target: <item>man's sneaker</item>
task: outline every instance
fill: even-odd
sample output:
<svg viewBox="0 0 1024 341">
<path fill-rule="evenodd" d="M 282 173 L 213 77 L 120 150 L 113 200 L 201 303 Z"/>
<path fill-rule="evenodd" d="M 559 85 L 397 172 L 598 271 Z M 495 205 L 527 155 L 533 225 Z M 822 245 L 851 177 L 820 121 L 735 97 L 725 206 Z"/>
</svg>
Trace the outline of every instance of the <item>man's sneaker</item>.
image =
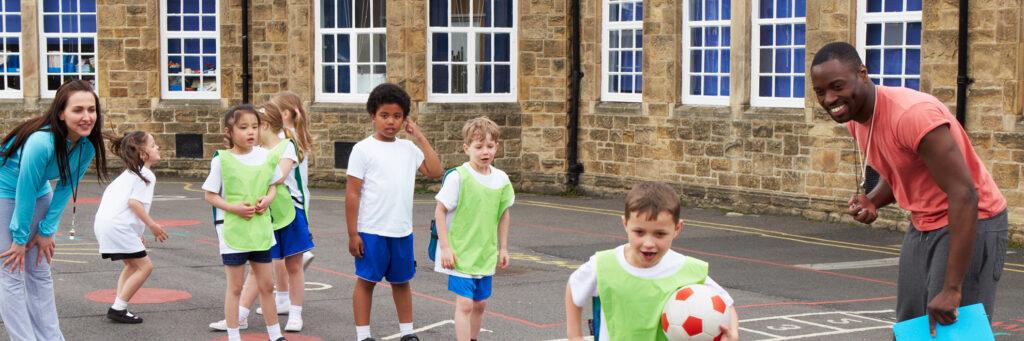
<svg viewBox="0 0 1024 341">
<path fill-rule="evenodd" d="M 107 318 L 117 323 L 134 324 L 142 323 L 143 319 L 131 313 L 127 309 L 121 310 L 116 310 L 112 308 L 108 308 L 108 311 L 106 315 Z"/>
<path fill-rule="evenodd" d="M 287 332 L 300 332 L 303 327 L 303 320 L 301 316 L 292 316 L 290 315 L 287 322 L 284 330 Z"/>
<path fill-rule="evenodd" d="M 288 315 L 289 313 L 290 307 L 290 303 L 288 302 L 281 304 L 279 301 L 277 304 L 277 315 Z M 262 307 L 258 307 L 256 310 L 256 314 L 262 315 L 263 313 Z"/>
<path fill-rule="evenodd" d="M 419 338 L 414 334 L 407 334 L 409 335 L 402 336 L 400 340 L 401 341 L 419 341 Z"/>
<path fill-rule="evenodd" d="M 211 329 L 221 331 L 227 331 L 228 328 L 226 324 L 226 320 L 220 320 L 220 321 L 208 324 Z M 244 330 L 248 328 L 248 324 L 247 319 L 240 319 L 238 326 L 240 330 Z"/>
<path fill-rule="evenodd" d="M 314 260 L 315 256 L 311 251 L 307 251 L 305 252 L 304 252 L 302 257 L 304 258 L 302 259 L 303 265 L 303 270 L 306 271 L 306 270 L 312 262 Z"/>
</svg>

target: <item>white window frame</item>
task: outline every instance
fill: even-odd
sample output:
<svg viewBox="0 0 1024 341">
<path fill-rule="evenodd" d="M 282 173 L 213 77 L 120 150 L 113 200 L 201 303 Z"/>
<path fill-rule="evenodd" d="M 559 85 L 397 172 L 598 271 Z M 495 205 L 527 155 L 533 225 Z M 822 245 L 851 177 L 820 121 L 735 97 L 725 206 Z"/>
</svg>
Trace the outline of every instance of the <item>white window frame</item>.
<svg viewBox="0 0 1024 341">
<path fill-rule="evenodd" d="M 381 34 L 387 39 L 386 27 L 356 28 L 354 19 L 350 28 L 321 28 L 321 13 L 321 0 L 313 0 L 314 6 L 314 44 L 315 58 L 314 62 L 315 92 L 314 98 L 315 102 L 338 103 L 365 103 L 370 93 L 358 93 L 357 86 L 357 66 L 361 64 L 370 66 L 381 64 L 380 62 L 373 62 L 374 48 L 372 41 L 372 35 Z M 350 36 L 349 43 L 350 62 L 349 79 L 350 93 L 324 93 L 323 82 L 324 76 L 323 71 L 324 61 L 322 40 L 324 34 L 346 34 Z M 371 63 L 361 63 L 357 61 L 359 51 L 357 37 L 367 34 L 371 36 L 370 56 Z M 355 2 L 352 1 L 352 10 L 355 16 Z M 371 27 L 373 13 L 372 8 L 370 13 Z M 385 69 L 387 64 L 387 57 L 385 52 Z M 341 86 L 336 80 L 335 87 Z M 369 1 L 370 6 L 373 6 L 373 1 Z M 385 79 L 387 76 L 387 71 L 385 71 Z"/>
<path fill-rule="evenodd" d="M 803 47 L 806 55 L 806 12 L 804 17 L 800 17 L 763 19 L 759 18 L 759 6 L 760 1 L 751 1 L 751 18 L 752 22 L 751 29 L 751 82 L 750 105 L 756 107 L 804 108 L 807 95 L 806 83 L 804 86 L 804 97 L 800 98 L 787 98 L 761 97 L 759 94 L 759 77 L 763 74 L 759 72 L 760 65 L 760 25 L 794 24 L 805 24 L 805 30 L 804 45 L 796 45 L 794 41 L 790 47 L 794 49 Z M 805 71 L 796 72 L 794 69 L 794 74 L 798 74 L 805 73 Z M 773 30 L 773 42 L 774 40 L 774 28 Z M 805 75 L 805 83 L 808 76 Z M 815 0 L 806 0 L 809 2 Z M 805 68 L 808 66 L 805 62 Z M 774 75 L 774 71 L 770 73 Z"/>
<path fill-rule="evenodd" d="M 856 38 L 856 47 L 863 63 L 867 65 L 866 46 L 867 33 L 866 30 L 868 24 L 882 24 L 883 26 L 887 23 L 904 23 L 904 42 L 906 38 L 906 24 L 913 22 L 917 22 L 922 23 L 921 41 L 921 45 L 900 45 L 886 46 L 884 43 L 884 33 L 881 38 L 883 47 L 902 48 L 900 49 L 915 48 L 921 50 L 924 36 L 922 15 L 924 3 L 922 0 L 922 10 L 918 11 L 905 11 L 906 2 L 904 5 L 904 11 L 898 12 L 884 12 L 884 4 L 882 13 L 867 13 L 867 0 L 858 0 L 857 3 L 858 8 Z M 904 72 L 898 76 L 903 80 L 916 77 L 909 77 L 905 72 L 907 61 L 904 59 L 903 64 Z M 923 72 L 923 53 L 919 62 L 920 71 Z M 883 73 L 877 76 L 881 85 L 883 78 L 886 78 Z M 920 85 L 921 73 L 916 76 Z M 882 64 L 878 67 L 884 71 Z M 869 79 L 875 75 L 869 74 Z"/>
<path fill-rule="evenodd" d="M 518 7 L 520 0 L 512 0 L 512 28 L 493 26 L 496 16 L 492 15 L 492 27 L 475 27 L 471 25 L 464 27 L 452 27 L 451 0 L 447 0 L 446 15 L 449 24 L 444 27 L 436 27 L 430 26 L 430 14 L 429 1 L 426 1 L 427 33 L 426 73 L 427 79 L 427 100 L 432 102 L 453 103 L 479 103 L 502 102 L 516 102 L 518 97 L 518 37 L 517 32 L 519 24 L 518 15 Z M 444 33 L 449 34 L 449 48 L 451 44 L 450 33 L 467 33 L 467 56 L 465 64 L 467 65 L 467 93 L 433 93 L 433 64 L 438 63 L 445 63 L 449 66 L 449 79 L 452 62 L 436 62 L 432 61 L 433 45 L 433 33 Z M 494 65 L 494 61 L 486 62 L 478 62 L 476 38 L 477 33 L 487 33 L 493 36 L 502 33 L 509 34 L 509 62 L 510 68 L 509 93 L 488 93 L 480 94 L 476 93 L 476 66 L 482 64 Z M 495 68 L 491 69 L 492 76 L 496 74 Z M 492 49 L 492 55 L 497 50 Z M 453 83 L 449 80 L 449 87 Z M 492 11 L 495 10 L 492 2 Z"/>
<path fill-rule="evenodd" d="M 6 32 L 6 27 L 4 27 L 4 32 L 0 33 L 0 43 L 3 47 L 4 52 L 0 53 L 3 58 L 4 75 L 8 77 L 15 76 L 19 77 L 19 90 L 12 90 L 8 87 L 7 78 L 2 79 L 4 90 L 0 90 L 0 98 L 5 99 L 18 99 L 23 98 L 24 84 L 24 71 L 25 61 L 23 57 L 23 47 L 22 28 L 16 33 Z M 7 63 L 7 56 L 17 56 L 19 61 L 19 71 L 16 73 L 6 73 Z M 16 38 L 18 41 L 18 52 L 14 53 L 6 51 L 6 38 Z M 6 3 L 0 15 L 4 15 L 4 25 L 6 25 L 6 16 L 15 13 L 6 11 Z M 17 15 L 21 20 L 25 20 L 19 5 L 19 11 Z"/>
<path fill-rule="evenodd" d="M 100 63 L 99 59 L 100 53 L 100 46 L 98 35 L 100 20 L 97 12 L 81 12 L 81 4 L 79 3 L 78 12 L 72 12 L 77 15 L 88 14 L 92 14 L 97 15 L 97 33 L 46 33 L 45 30 L 44 4 L 42 0 L 37 3 L 38 20 L 39 54 L 40 96 L 43 98 L 54 98 L 56 94 L 56 90 L 48 90 L 48 77 L 50 74 L 47 69 L 47 59 L 46 42 L 47 38 L 56 38 L 62 42 L 64 38 L 93 38 L 93 53 L 95 61 L 93 73 L 94 92 L 99 93 L 100 89 L 100 73 L 98 70 Z M 98 11 L 99 4 L 97 2 L 96 7 L 96 11 Z M 77 55 L 83 54 L 78 51 Z M 62 85 L 63 83 L 63 71 L 62 74 Z"/>
<path fill-rule="evenodd" d="M 609 64 L 609 59 L 608 57 L 610 45 L 609 40 L 611 30 L 640 30 L 642 35 L 643 27 L 643 20 L 637 21 L 635 20 L 627 22 L 612 22 L 609 20 L 610 4 L 610 0 L 601 0 L 603 8 L 601 12 L 602 20 L 601 63 L 601 100 L 607 102 L 642 102 L 643 96 L 642 88 L 640 93 L 631 94 L 611 92 L 609 90 L 610 85 L 608 80 L 610 75 L 608 70 Z M 640 74 L 642 80 L 646 80 L 641 70 Z M 641 52 L 644 48 L 641 44 Z M 646 17 L 647 13 L 642 13 Z"/>
<path fill-rule="evenodd" d="M 694 95 L 690 94 L 691 79 L 690 62 L 692 47 L 691 34 L 690 30 L 693 28 L 698 28 L 719 27 L 717 28 L 730 27 L 731 33 L 731 12 L 730 19 L 721 19 L 712 21 L 702 20 L 695 23 L 690 20 L 690 9 L 689 2 L 692 0 L 683 0 L 682 12 L 683 24 L 682 32 L 683 41 L 682 62 L 681 67 L 682 73 L 682 91 L 681 98 L 683 104 L 718 106 L 728 106 L 730 101 L 730 95 L 723 95 L 711 96 L 703 95 Z M 729 77 L 730 87 L 734 79 L 731 74 L 732 69 L 730 65 L 730 72 L 723 74 L 720 69 L 717 76 L 721 77 Z M 730 38 L 730 45 L 727 50 L 729 51 L 731 62 L 731 36 Z M 718 51 L 722 50 L 722 45 L 714 47 Z M 701 48 L 700 51 L 705 51 L 705 48 Z M 719 18 L 723 17 L 720 12 Z M 706 43 L 701 47 L 706 47 Z"/>
<path fill-rule="evenodd" d="M 200 31 L 168 32 L 167 27 L 168 9 L 167 0 L 160 0 L 160 24 L 161 62 L 160 66 L 161 80 L 161 98 L 166 99 L 220 99 L 222 85 L 221 80 L 221 70 L 223 66 L 223 61 L 221 55 L 220 26 L 221 0 L 214 0 L 216 9 L 215 18 L 215 31 L 203 31 L 200 18 Z M 170 91 L 169 86 L 170 75 L 168 71 L 168 39 L 200 39 L 200 49 L 202 49 L 202 39 L 215 39 L 216 48 L 217 50 L 215 56 L 217 64 L 215 76 L 217 86 L 215 91 L 198 90 L 194 91 Z M 202 0 L 197 4 L 202 8 Z M 181 66 L 184 71 L 184 58 Z M 201 68 L 202 72 L 202 59 L 200 59 Z M 183 80 L 181 86 L 185 85 Z M 181 26 L 184 28 L 184 21 Z"/>
</svg>

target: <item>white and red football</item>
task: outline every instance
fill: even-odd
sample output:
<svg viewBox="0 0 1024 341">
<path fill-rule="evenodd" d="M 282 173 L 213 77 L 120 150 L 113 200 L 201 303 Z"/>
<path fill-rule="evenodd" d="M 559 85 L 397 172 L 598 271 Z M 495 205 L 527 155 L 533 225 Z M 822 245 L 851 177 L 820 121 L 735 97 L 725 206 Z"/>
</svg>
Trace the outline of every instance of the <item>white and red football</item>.
<svg viewBox="0 0 1024 341">
<path fill-rule="evenodd" d="M 732 316 L 728 312 L 728 307 L 722 297 L 711 287 L 701 284 L 694 284 L 682 288 L 674 292 L 665 303 L 661 320 L 662 330 L 669 341 L 719 341 L 721 334 L 720 325 L 730 326 Z"/>
</svg>

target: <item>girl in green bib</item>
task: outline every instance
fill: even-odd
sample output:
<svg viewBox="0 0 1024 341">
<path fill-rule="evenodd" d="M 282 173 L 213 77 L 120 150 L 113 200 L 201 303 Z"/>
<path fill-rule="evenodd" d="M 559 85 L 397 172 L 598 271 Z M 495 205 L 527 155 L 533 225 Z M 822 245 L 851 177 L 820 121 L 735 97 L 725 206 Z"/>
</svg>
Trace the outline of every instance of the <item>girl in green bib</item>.
<svg viewBox="0 0 1024 341">
<path fill-rule="evenodd" d="M 229 149 L 217 151 L 211 163 L 211 172 L 203 185 L 206 200 L 214 206 L 214 222 L 218 235 L 222 260 L 225 267 L 228 289 L 225 293 L 224 309 L 229 341 L 240 341 L 239 326 L 239 301 L 245 275 L 244 265 L 248 262 L 255 276 L 265 312 L 264 317 L 270 339 L 276 341 L 284 340 L 278 322 L 273 294 L 271 256 L 269 249 L 274 245 L 273 222 L 269 209 L 276 196 L 276 185 L 284 180 L 278 167 L 280 157 L 258 146 L 260 119 L 251 105 L 243 104 L 232 107 L 225 113 L 222 122 Z"/>
<path fill-rule="evenodd" d="M 567 335 L 569 340 L 582 340 L 581 322 L 582 308 L 596 297 L 600 300 L 599 316 L 595 316 L 595 321 L 600 321 L 595 340 L 666 340 L 661 324 L 661 314 L 667 298 L 676 290 L 687 285 L 702 283 L 716 290 L 725 302 L 732 317 L 732 325 L 720 326 L 721 338 L 716 340 L 738 340 L 738 320 L 731 296 L 708 276 L 708 264 L 695 258 L 686 256 L 671 250 L 672 242 L 682 229 L 683 223 L 679 216 L 680 208 L 676 192 L 667 184 L 655 182 L 644 182 L 636 185 L 627 195 L 622 223 L 628 237 L 628 243 L 611 250 L 599 251 L 571 275 L 566 290 Z"/>
<path fill-rule="evenodd" d="M 448 275 L 448 289 L 456 294 L 455 322 L 457 339 L 461 341 L 475 340 L 479 333 L 486 300 L 491 296 L 492 280 L 496 267 L 506 268 L 509 262 L 507 239 L 510 219 L 508 208 L 514 203 L 514 193 L 507 174 L 491 165 L 498 148 L 499 126 L 484 116 L 467 121 L 462 130 L 465 152 L 471 160 L 448 172 L 443 181 L 442 188 L 436 196 L 438 202 L 435 212 L 435 219 L 439 238 L 435 271 Z"/>
</svg>

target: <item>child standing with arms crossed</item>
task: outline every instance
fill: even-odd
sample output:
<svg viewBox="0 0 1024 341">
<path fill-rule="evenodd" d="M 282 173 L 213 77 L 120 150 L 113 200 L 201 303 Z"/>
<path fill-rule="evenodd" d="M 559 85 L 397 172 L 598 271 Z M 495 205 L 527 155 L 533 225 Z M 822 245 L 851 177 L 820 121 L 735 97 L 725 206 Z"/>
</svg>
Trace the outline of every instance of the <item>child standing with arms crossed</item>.
<svg viewBox="0 0 1024 341">
<path fill-rule="evenodd" d="M 264 318 L 270 339 L 276 341 L 284 340 L 278 322 L 273 294 L 271 256 L 270 249 L 275 243 L 271 218 L 268 208 L 276 195 L 276 185 L 284 181 L 278 166 L 278 160 L 266 150 L 256 145 L 259 137 L 260 118 L 250 104 L 235 105 L 225 113 L 222 122 L 229 149 L 219 151 L 212 160 L 210 173 L 202 187 L 206 192 L 205 197 L 214 207 L 215 224 L 227 280 L 224 309 L 229 341 L 241 341 L 238 322 L 239 302 L 245 274 L 244 264 L 248 262 L 255 276 L 261 299 L 261 306 L 266 308 Z"/>
<path fill-rule="evenodd" d="M 412 222 L 413 194 L 417 170 L 432 179 L 440 178 L 443 170 L 437 155 L 418 126 L 407 117 L 410 107 L 410 98 L 402 88 L 394 84 L 384 83 L 376 87 L 369 95 L 367 108 L 376 133 L 355 144 L 350 155 L 347 172 L 345 207 L 350 253 L 355 259 L 357 280 L 353 295 L 353 310 L 358 340 L 371 340 L 370 321 L 373 288 L 384 278 L 391 284 L 403 341 L 420 340 L 413 334 L 412 293 L 410 283 L 415 274 L 415 261 L 413 249 Z M 412 141 L 396 138 L 405 123 L 404 131 L 412 136 Z"/>
<path fill-rule="evenodd" d="M 582 308 L 594 297 L 601 297 L 599 341 L 618 340 L 666 340 L 661 328 L 660 317 L 667 297 L 676 290 L 687 285 L 702 283 L 715 289 L 725 302 L 732 317 L 731 326 L 720 326 L 723 340 L 738 340 L 738 320 L 731 296 L 708 276 L 708 264 L 698 259 L 686 256 L 671 250 L 672 243 L 683 227 L 677 193 L 667 184 L 656 182 L 643 182 L 635 185 L 627 195 L 622 223 L 629 242 L 614 249 L 598 252 L 570 276 L 566 289 L 565 302 L 568 340 L 582 340 L 581 320 Z"/>
<path fill-rule="evenodd" d="M 448 275 L 448 290 L 456 294 L 455 322 L 457 341 L 475 340 L 478 336 L 487 298 L 491 297 L 492 279 L 496 267 L 506 268 L 509 263 L 507 240 L 510 221 L 509 209 L 514 201 L 514 192 L 507 174 L 491 165 L 498 148 L 499 128 L 496 123 L 485 117 L 468 120 L 462 129 L 464 151 L 471 160 L 458 167 L 444 178 L 442 187 L 436 196 L 438 203 L 435 210 L 435 219 L 437 223 L 439 260 L 435 265 L 435 271 Z"/>
<path fill-rule="evenodd" d="M 143 319 L 127 310 L 128 302 L 148 278 L 153 269 L 153 264 L 147 254 L 144 243 L 144 231 L 148 226 L 157 241 L 163 242 L 167 237 L 162 225 L 155 222 L 149 215 L 156 179 L 150 168 L 160 160 L 159 148 L 152 135 L 142 131 L 135 131 L 125 134 L 121 139 L 112 139 L 112 151 L 123 160 L 126 170 L 105 188 L 95 218 L 94 229 L 102 258 L 114 261 L 123 261 L 125 267 L 118 278 L 114 302 L 107 312 L 106 317 L 114 322 L 133 324 L 142 323 Z"/>
</svg>

